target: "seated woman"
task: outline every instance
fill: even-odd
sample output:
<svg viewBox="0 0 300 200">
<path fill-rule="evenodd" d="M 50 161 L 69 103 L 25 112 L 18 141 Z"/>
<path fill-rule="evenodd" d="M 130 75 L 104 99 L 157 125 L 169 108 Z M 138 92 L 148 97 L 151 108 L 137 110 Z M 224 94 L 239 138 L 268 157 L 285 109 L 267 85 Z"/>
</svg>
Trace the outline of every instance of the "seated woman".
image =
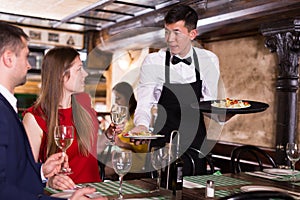
<svg viewBox="0 0 300 200">
<path fill-rule="evenodd" d="M 41 93 L 36 103 L 24 112 L 23 122 L 29 139 L 33 154 L 36 162 L 44 162 L 52 154 L 59 150 L 54 141 L 54 129 L 56 125 L 69 125 L 74 127 L 74 139 L 72 144 L 67 150 L 69 165 L 73 173 L 68 176 L 64 175 L 57 175 L 48 181 L 50 186 L 57 189 L 67 189 L 74 188 L 75 184 L 89 182 L 101 182 L 100 178 L 97 157 L 97 140 L 99 123 L 95 111 L 91 106 L 91 100 L 89 94 L 83 93 L 85 79 L 88 74 L 83 68 L 83 64 L 79 57 L 79 53 L 74 49 L 70 47 L 56 47 L 47 52 L 43 60 L 41 72 Z"/>
<path fill-rule="evenodd" d="M 114 86 L 112 91 L 114 95 L 114 99 L 116 104 L 123 106 L 127 106 L 129 111 L 128 119 L 126 123 L 123 131 L 119 134 L 118 133 L 118 137 L 115 137 L 115 143 L 118 147 L 126 149 L 128 149 L 134 152 L 133 157 L 133 164 L 130 172 L 137 173 L 141 173 L 144 169 L 146 153 L 148 152 L 148 144 L 136 145 L 130 142 L 130 139 L 123 136 L 124 133 L 126 133 L 131 130 L 134 126 L 133 120 L 134 114 L 135 109 L 137 104 L 136 99 L 135 99 L 132 86 L 129 83 L 125 82 L 120 82 Z M 114 125 L 112 123 L 105 133 L 110 139 L 112 137 Z M 114 172 L 106 168 L 106 174 L 108 175 Z"/>
</svg>

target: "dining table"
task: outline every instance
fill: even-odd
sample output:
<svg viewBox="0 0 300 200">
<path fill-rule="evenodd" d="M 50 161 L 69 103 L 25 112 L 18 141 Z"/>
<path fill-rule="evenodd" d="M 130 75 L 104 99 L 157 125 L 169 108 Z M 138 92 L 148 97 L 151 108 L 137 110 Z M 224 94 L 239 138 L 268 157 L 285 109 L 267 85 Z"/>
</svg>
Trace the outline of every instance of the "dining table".
<svg viewBox="0 0 300 200">
<path fill-rule="evenodd" d="M 261 190 L 277 190 L 284 191 L 292 196 L 296 199 L 300 199 L 300 173 L 297 174 L 296 181 L 292 181 L 289 176 L 281 176 L 259 171 L 253 172 L 243 172 L 236 174 L 231 173 L 221 174 L 220 172 L 210 175 L 188 176 L 183 177 L 182 199 L 187 200 L 206 199 L 205 196 L 206 182 L 209 180 L 214 182 L 215 189 L 214 192 L 214 197 L 209 199 L 219 199 L 236 193 L 245 192 L 256 189 Z M 150 199 L 154 200 L 173 199 L 180 199 L 175 197 L 171 191 L 160 187 L 160 191 L 152 192 L 156 187 L 156 179 L 146 178 L 140 178 L 142 179 L 130 180 L 125 180 L 122 187 L 123 191 L 124 199 Z M 119 181 L 103 181 L 105 182 L 79 184 L 79 186 L 86 186 L 95 187 L 99 195 L 107 197 L 109 199 L 115 199 L 118 197 Z M 46 187 L 45 192 L 50 195 L 53 195 L 57 197 L 68 198 L 72 193 L 72 191 L 61 191 Z"/>
</svg>

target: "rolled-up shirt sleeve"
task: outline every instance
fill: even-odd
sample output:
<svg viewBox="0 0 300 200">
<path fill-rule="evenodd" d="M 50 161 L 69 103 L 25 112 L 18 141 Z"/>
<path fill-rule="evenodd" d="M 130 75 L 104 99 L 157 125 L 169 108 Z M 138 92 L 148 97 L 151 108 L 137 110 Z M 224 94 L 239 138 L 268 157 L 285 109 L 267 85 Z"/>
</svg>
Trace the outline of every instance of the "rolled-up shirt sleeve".
<svg viewBox="0 0 300 200">
<path fill-rule="evenodd" d="M 207 55 L 205 56 L 204 57 L 202 53 L 200 56 L 198 54 L 198 59 L 202 61 L 202 66 L 200 66 L 200 70 L 201 72 L 200 74 L 202 82 L 202 89 L 203 99 L 200 99 L 205 101 L 208 100 L 213 100 L 217 99 L 219 90 L 219 84 L 218 86 L 220 74 L 219 67 L 219 61 L 217 56 L 213 53 L 209 51 L 204 50 Z"/>
</svg>

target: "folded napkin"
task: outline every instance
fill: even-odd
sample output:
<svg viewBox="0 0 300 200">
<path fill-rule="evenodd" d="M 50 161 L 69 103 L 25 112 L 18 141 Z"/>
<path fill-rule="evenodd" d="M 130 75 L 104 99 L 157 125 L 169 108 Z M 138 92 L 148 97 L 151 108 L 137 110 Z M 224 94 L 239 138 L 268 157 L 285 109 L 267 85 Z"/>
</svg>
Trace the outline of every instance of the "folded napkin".
<svg viewBox="0 0 300 200">
<path fill-rule="evenodd" d="M 205 185 L 203 185 L 195 183 L 185 180 L 183 180 L 183 187 L 188 188 L 205 188 Z"/>
</svg>

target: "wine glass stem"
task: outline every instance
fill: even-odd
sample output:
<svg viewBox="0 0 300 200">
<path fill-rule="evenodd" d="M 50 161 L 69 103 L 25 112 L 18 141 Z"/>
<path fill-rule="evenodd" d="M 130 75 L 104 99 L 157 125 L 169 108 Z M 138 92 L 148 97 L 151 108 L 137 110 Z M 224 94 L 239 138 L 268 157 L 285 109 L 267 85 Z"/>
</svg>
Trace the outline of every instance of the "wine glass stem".
<svg viewBox="0 0 300 200">
<path fill-rule="evenodd" d="M 123 175 L 120 175 L 119 178 L 120 185 L 119 186 L 119 199 L 123 199 L 122 189 Z"/>
<path fill-rule="evenodd" d="M 64 168 L 65 162 L 65 158 L 61 165 L 61 170 L 62 172 L 66 171 L 65 166 Z M 63 150 L 62 152 L 62 156 L 65 157 L 66 155 L 66 150 Z"/>
<path fill-rule="evenodd" d="M 292 162 L 292 173 L 293 181 L 295 181 L 295 172 L 294 174 L 295 170 L 295 162 Z"/>
<path fill-rule="evenodd" d="M 157 170 L 158 175 L 157 178 L 157 185 L 156 190 L 159 191 L 160 189 L 160 184 L 161 174 L 161 170 L 159 170 L 161 169 Z"/>
<path fill-rule="evenodd" d="M 115 137 L 116 133 L 115 130 L 113 131 L 112 142 L 115 142 Z"/>
</svg>

